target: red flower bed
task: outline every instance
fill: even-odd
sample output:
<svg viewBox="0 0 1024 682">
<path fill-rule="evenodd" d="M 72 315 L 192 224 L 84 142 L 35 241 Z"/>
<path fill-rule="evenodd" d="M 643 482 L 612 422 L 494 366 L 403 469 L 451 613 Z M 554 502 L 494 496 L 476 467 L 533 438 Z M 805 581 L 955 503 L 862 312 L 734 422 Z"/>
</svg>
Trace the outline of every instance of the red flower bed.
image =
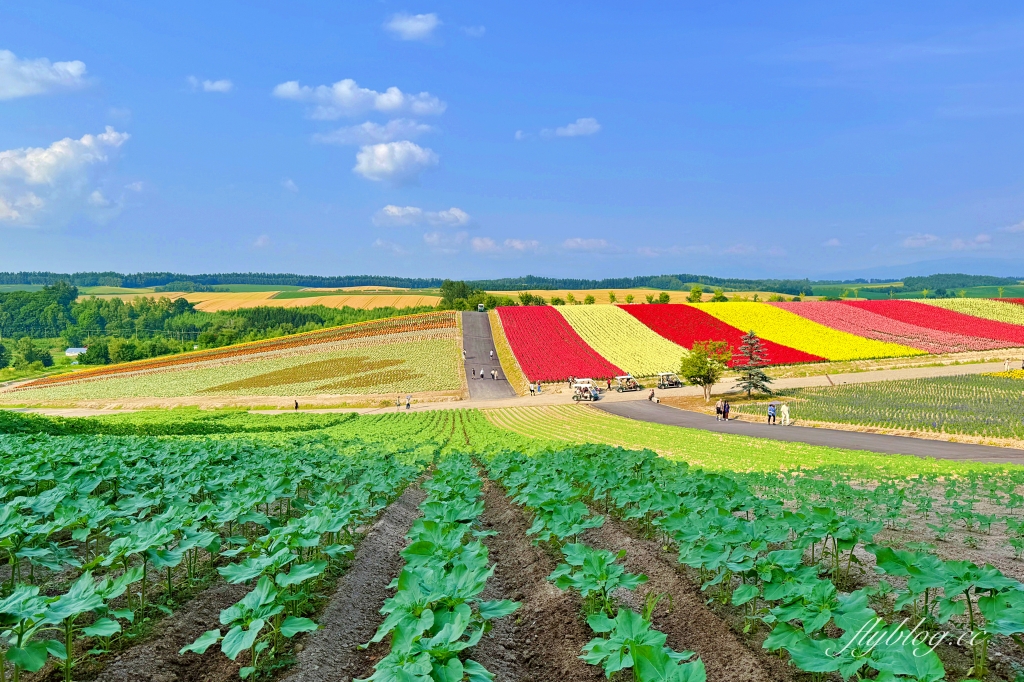
<svg viewBox="0 0 1024 682">
<path fill-rule="evenodd" d="M 852 306 L 910 324 L 950 333 L 1009 342 L 1016 346 L 1024 346 L 1024 327 L 1012 324 L 984 319 L 917 302 L 904 300 L 881 300 L 877 301 L 842 301 L 844 305 Z"/>
<path fill-rule="evenodd" d="M 550 306 L 527 306 L 523 307 L 498 307 L 497 311 L 512 351 L 529 381 L 562 381 L 571 376 L 583 378 L 604 378 L 625 374 L 622 370 L 609 362 L 590 347 L 572 328 L 563 316 Z"/>
<path fill-rule="evenodd" d="M 908 323 L 857 307 L 845 305 L 841 302 L 810 301 L 806 302 L 776 302 L 771 304 L 830 328 L 871 339 L 900 344 L 932 353 L 948 353 L 978 350 L 988 350 L 1010 346 L 1010 342 L 941 331 Z"/>
<path fill-rule="evenodd" d="M 658 334 L 686 348 L 691 348 L 696 341 L 726 341 L 736 354 L 739 349 L 744 332 L 728 324 L 697 308 L 683 304 L 661 304 L 653 305 L 636 304 L 620 306 Z M 770 364 L 788 364 L 825 361 L 821 357 L 763 339 L 761 339 L 767 352 L 767 359 Z M 737 365 L 735 356 L 730 365 Z"/>
</svg>

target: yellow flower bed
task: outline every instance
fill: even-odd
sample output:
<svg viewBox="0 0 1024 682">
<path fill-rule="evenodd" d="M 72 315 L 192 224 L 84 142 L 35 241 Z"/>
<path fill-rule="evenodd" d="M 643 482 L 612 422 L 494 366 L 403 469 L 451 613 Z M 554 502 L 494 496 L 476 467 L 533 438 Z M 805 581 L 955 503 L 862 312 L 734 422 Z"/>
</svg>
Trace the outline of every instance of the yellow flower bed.
<svg viewBox="0 0 1024 682">
<path fill-rule="evenodd" d="M 966 298 L 951 298 L 949 299 L 926 299 L 918 301 L 924 303 L 956 312 L 990 320 L 1019 325 L 1024 325 L 1024 305 L 988 299 Z"/>
<path fill-rule="evenodd" d="M 924 351 L 897 344 L 868 339 L 827 327 L 766 303 L 753 302 L 713 303 L 690 304 L 728 324 L 746 332 L 752 330 L 761 338 L 836 361 L 924 355 Z"/>
<path fill-rule="evenodd" d="M 1006 372 L 997 372 L 988 374 L 988 376 L 998 377 L 1019 380 L 1024 380 L 1024 370 L 1013 370 Z"/>
<path fill-rule="evenodd" d="M 650 376 L 667 371 L 678 371 L 682 358 L 688 352 L 685 348 L 666 339 L 617 306 L 578 305 L 556 307 L 578 334 L 597 352 L 610 362 L 635 376 Z"/>
</svg>

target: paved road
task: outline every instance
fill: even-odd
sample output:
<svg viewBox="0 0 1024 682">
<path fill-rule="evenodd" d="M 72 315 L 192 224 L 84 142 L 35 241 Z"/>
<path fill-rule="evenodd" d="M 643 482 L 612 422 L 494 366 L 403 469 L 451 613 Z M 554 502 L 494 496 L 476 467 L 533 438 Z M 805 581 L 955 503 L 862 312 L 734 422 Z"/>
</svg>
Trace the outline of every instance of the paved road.
<svg viewBox="0 0 1024 682">
<path fill-rule="evenodd" d="M 720 422 L 708 415 L 641 400 L 641 401 L 597 403 L 594 407 L 616 415 L 648 422 L 786 441 L 888 454 L 900 454 L 954 460 L 965 460 L 1006 464 L 1024 464 L 1024 450 L 1017 449 L 868 433 L 819 428 L 791 426 L 786 427 L 735 420 Z"/>
<path fill-rule="evenodd" d="M 481 400 L 507 398 L 514 398 L 517 394 L 505 378 L 501 368 L 493 341 L 488 315 L 480 312 L 463 312 L 462 317 L 464 346 L 466 353 L 465 368 L 471 400 Z M 492 369 L 497 371 L 498 380 L 492 380 L 490 373 Z M 480 379 L 481 368 L 484 372 L 486 378 Z"/>
</svg>

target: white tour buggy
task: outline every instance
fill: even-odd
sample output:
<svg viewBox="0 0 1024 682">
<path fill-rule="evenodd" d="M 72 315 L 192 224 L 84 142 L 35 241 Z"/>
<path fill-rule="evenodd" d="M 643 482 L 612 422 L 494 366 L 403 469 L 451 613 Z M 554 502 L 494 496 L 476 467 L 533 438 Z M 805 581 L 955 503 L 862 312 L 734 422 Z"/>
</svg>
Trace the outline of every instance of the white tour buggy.
<svg viewBox="0 0 1024 682">
<path fill-rule="evenodd" d="M 676 373 L 670 372 L 662 372 L 658 373 L 658 379 L 657 388 L 662 389 L 682 387 L 683 383 Z"/>
<path fill-rule="evenodd" d="M 615 391 L 620 392 L 640 391 L 643 388 L 635 378 L 630 374 L 614 377 L 617 383 Z"/>
<path fill-rule="evenodd" d="M 599 400 L 600 396 L 598 389 L 594 386 L 591 379 L 577 379 L 572 387 L 573 391 L 573 400 L 577 402 L 584 401 L 595 401 Z"/>
</svg>

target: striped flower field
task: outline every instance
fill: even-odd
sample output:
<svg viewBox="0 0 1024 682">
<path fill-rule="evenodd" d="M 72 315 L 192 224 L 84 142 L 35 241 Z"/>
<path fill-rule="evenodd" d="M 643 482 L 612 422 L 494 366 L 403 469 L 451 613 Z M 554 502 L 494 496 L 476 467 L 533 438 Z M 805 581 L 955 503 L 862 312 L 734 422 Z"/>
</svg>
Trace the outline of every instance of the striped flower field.
<svg viewBox="0 0 1024 682">
<path fill-rule="evenodd" d="M 742 363 L 737 353 L 743 334 L 752 330 L 763 340 L 769 365 L 918 356 L 1024 347 L 1024 306 L 1017 302 L 976 299 L 942 299 L 923 302 L 899 300 L 887 301 L 729 302 L 720 303 L 547 306 L 499 308 L 498 312 L 508 335 L 509 346 L 529 381 L 558 381 L 570 376 L 603 377 L 621 369 L 642 377 L 677 369 L 687 350 L 700 341 L 726 341 L 733 350 L 732 367 Z"/>
</svg>

